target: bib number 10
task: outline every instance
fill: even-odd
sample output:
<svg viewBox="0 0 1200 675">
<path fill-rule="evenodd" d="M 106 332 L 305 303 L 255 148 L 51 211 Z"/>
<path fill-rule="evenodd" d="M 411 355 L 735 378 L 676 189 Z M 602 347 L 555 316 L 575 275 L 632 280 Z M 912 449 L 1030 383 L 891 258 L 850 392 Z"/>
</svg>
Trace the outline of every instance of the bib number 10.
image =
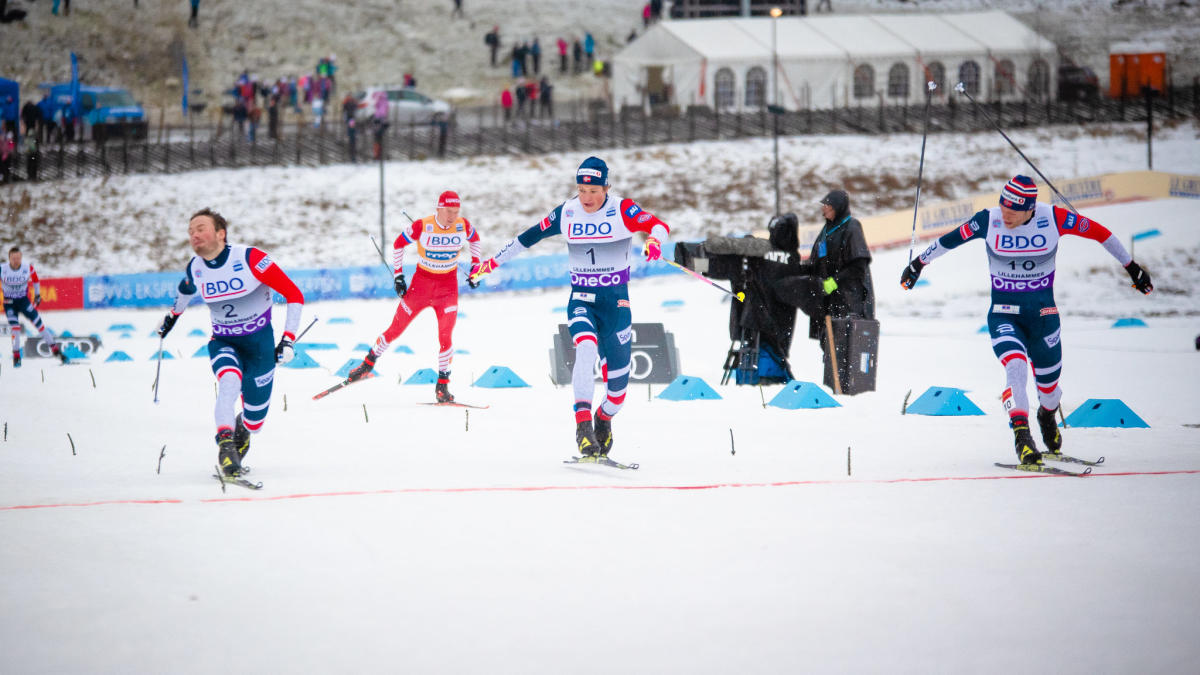
<svg viewBox="0 0 1200 675">
<path fill-rule="evenodd" d="M 1020 263 L 1021 269 L 1028 271 L 1032 271 L 1036 267 L 1036 263 L 1032 260 L 1025 260 Z M 1018 260 L 1011 260 L 1009 263 L 1011 270 L 1017 270 Z"/>
</svg>

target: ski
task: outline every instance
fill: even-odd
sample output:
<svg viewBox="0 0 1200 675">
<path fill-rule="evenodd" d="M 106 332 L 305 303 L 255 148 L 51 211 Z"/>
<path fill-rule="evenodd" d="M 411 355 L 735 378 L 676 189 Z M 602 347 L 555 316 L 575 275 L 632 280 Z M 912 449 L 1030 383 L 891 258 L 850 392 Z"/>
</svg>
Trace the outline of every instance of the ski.
<svg viewBox="0 0 1200 675">
<path fill-rule="evenodd" d="M 1057 467 L 1038 464 L 1008 464 L 996 462 L 995 466 L 1003 468 L 1054 475 L 1082 477 L 1091 474 L 1092 470 L 1090 466 L 1081 471 L 1077 472 L 1064 469 Z"/>
<path fill-rule="evenodd" d="M 230 484 L 253 490 L 260 490 L 263 486 L 262 482 L 254 483 L 240 476 L 228 476 L 224 475 L 219 466 L 215 466 L 215 472 L 212 476 L 220 482 L 222 491 L 224 494 L 226 485 Z"/>
<path fill-rule="evenodd" d="M 1072 463 L 1090 466 L 1098 466 L 1104 463 L 1105 457 L 1101 456 L 1098 460 L 1087 460 L 1054 452 L 1043 452 L 1041 457 L 1045 460 L 1068 463 Z"/>
<path fill-rule="evenodd" d="M 312 400 L 318 400 L 347 386 L 364 378 L 355 379 L 347 378 L 339 383 L 316 394 L 312 398 Z"/>
<path fill-rule="evenodd" d="M 419 405 L 442 407 L 451 407 L 475 409 L 488 409 L 490 405 L 474 405 L 455 401 L 453 402 L 418 402 Z"/>
<path fill-rule="evenodd" d="M 564 460 L 564 464 L 597 464 L 619 469 L 624 470 L 635 470 L 639 468 L 639 464 L 635 463 L 625 464 L 620 463 L 607 457 L 589 456 L 573 457 L 568 460 Z"/>
</svg>

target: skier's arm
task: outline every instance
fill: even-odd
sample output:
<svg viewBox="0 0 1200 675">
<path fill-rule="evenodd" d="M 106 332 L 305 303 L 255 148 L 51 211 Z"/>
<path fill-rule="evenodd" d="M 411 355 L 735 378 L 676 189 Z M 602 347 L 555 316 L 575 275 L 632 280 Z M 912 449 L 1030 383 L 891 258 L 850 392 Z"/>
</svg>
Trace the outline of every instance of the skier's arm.
<svg viewBox="0 0 1200 675">
<path fill-rule="evenodd" d="M 950 250 L 973 239 L 981 239 L 986 236 L 989 215 L 987 210 L 981 210 L 970 219 L 957 228 L 944 234 L 932 243 L 906 266 L 901 276 L 901 286 L 906 289 L 911 289 L 915 285 L 923 267 Z"/>
<path fill-rule="evenodd" d="M 165 338 L 181 315 L 186 309 L 191 299 L 198 290 L 192 277 L 190 262 L 185 269 L 185 276 L 178 285 L 176 296 L 172 307 L 165 316 L 157 332 L 161 338 Z"/>
<path fill-rule="evenodd" d="M 247 250 L 247 262 L 253 275 L 261 282 L 282 295 L 287 303 L 287 312 L 283 337 L 294 342 L 301 316 L 301 312 L 304 302 L 303 294 L 295 284 L 279 266 L 275 264 L 267 254 L 259 249 L 252 247 Z"/>
<path fill-rule="evenodd" d="M 40 305 L 41 300 L 40 293 L 40 282 L 36 272 L 32 263 L 29 264 L 30 273 L 30 283 L 32 283 L 34 291 L 34 306 Z"/>
<path fill-rule="evenodd" d="M 1132 286 L 1145 295 L 1153 291 L 1153 285 L 1148 273 L 1137 264 L 1116 235 L 1099 223 L 1081 215 L 1069 211 L 1055 205 L 1053 210 L 1056 224 L 1060 235 L 1072 235 L 1091 239 L 1100 243 L 1125 269 L 1131 278 Z"/>
<path fill-rule="evenodd" d="M 561 234 L 561 217 L 562 205 L 560 205 L 538 223 L 520 234 L 515 238 L 505 243 L 495 255 L 481 263 L 477 272 L 472 274 L 472 278 L 477 279 L 489 273 L 545 238 Z"/>
<path fill-rule="evenodd" d="M 669 226 L 653 214 L 643 209 L 633 199 L 623 199 L 620 206 L 623 223 L 629 232 L 642 232 L 647 234 L 644 252 L 648 260 L 656 260 L 661 258 L 661 249 L 669 233 Z"/>
</svg>

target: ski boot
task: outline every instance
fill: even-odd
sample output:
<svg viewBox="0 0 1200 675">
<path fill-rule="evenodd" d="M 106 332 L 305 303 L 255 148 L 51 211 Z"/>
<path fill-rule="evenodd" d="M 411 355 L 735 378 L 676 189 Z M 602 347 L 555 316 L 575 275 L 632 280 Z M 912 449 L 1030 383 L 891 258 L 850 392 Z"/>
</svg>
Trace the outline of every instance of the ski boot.
<svg viewBox="0 0 1200 675">
<path fill-rule="evenodd" d="M 373 370 L 376 361 L 376 357 L 373 352 L 369 352 L 360 365 L 351 370 L 347 378 L 348 381 L 353 382 L 363 379 Z"/>
<path fill-rule="evenodd" d="M 440 371 L 435 389 L 436 399 L 437 403 L 453 403 L 455 399 L 448 389 L 449 371 Z"/>
<path fill-rule="evenodd" d="M 52 354 L 60 359 L 61 363 L 65 365 L 69 363 L 69 359 L 66 355 L 62 349 L 60 344 L 56 343 L 51 346 Z"/>
<path fill-rule="evenodd" d="M 239 459 L 239 464 L 249 451 L 251 434 L 244 424 L 242 413 L 238 413 L 235 419 L 235 428 L 233 434 L 233 440 Z"/>
<path fill-rule="evenodd" d="M 1038 465 L 1042 463 L 1042 456 L 1037 447 L 1030 432 L 1027 419 L 1020 419 L 1013 422 L 1013 429 L 1015 440 L 1015 450 L 1021 464 Z"/>
<path fill-rule="evenodd" d="M 13 367 L 17 368 L 21 367 L 22 360 L 22 356 L 20 350 L 13 350 Z"/>
<path fill-rule="evenodd" d="M 578 450 L 583 458 L 594 458 L 597 454 L 601 446 L 598 442 L 594 431 L 592 421 L 587 420 L 577 423 L 576 439 Z"/>
<path fill-rule="evenodd" d="M 220 430 L 215 437 L 218 445 L 218 465 L 226 477 L 235 477 L 240 475 L 241 469 L 240 461 L 235 443 L 233 430 L 226 428 Z"/>
<path fill-rule="evenodd" d="M 612 419 L 598 415 L 594 419 L 594 434 L 597 441 L 599 450 L 598 455 L 606 458 L 612 446 Z"/>
<path fill-rule="evenodd" d="M 1049 410 L 1043 407 L 1039 406 L 1037 417 L 1042 437 L 1048 454 L 1061 454 L 1062 441 L 1062 437 L 1057 425 L 1056 418 L 1057 407 L 1055 410 Z"/>
</svg>

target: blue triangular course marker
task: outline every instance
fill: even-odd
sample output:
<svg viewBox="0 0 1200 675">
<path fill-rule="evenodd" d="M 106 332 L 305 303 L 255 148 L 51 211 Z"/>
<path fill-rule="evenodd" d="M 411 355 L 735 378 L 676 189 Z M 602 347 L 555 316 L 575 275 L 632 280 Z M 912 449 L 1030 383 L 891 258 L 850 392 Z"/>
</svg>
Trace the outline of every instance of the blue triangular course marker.
<svg viewBox="0 0 1200 675">
<path fill-rule="evenodd" d="M 987 324 L 983 324 L 977 331 L 977 333 L 989 333 L 989 328 Z"/>
<path fill-rule="evenodd" d="M 337 350 L 339 346 L 335 343 L 311 342 L 302 342 L 294 345 L 294 349 L 297 351 L 306 350 Z"/>
<path fill-rule="evenodd" d="M 343 378 L 349 377 L 350 371 L 362 363 L 362 359 L 350 358 L 336 373 L 336 375 Z M 367 378 L 376 377 L 380 374 L 377 369 L 370 372 L 366 375 Z"/>
<path fill-rule="evenodd" d="M 454 352 L 456 354 L 468 355 L 471 353 L 467 350 L 463 349 L 455 349 Z"/>
<path fill-rule="evenodd" d="M 59 337 L 74 337 L 74 336 L 70 331 L 66 330 L 65 330 L 60 333 L 59 332 Z"/>
<path fill-rule="evenodd" d="M 320 364 L 318 363 L 310 356 L 306 352 L 297 350 L 294 355 L 292 360 L 286 364 L 283 364 L 283 367 L 298 369 L 319 368 Z"/>
<path fill-rule="evenodd" d="M 125 352 L 120 350 L 116 350 L 109 355 L 105 360 L 105 362 L 122 361 L 132 361 L 133 359 Z"/>
<path fill-rule="evenodd" d="M 412 349 L 406 345 L 401 344 L 396 346 L 393 351 L 400 353 L 412 354 L 414 353 Z"/>
<path fill-rule="evenodd" d="M 456 315 L 457 319 L 462 319 L 467 318 L 468 315 L 464 312 L 458 311 L 456 311 Z"/>
<path fill-rule="evenodd" d="M 984 415 L 984 412 L 967 397 L 964 390 L 950 387 L 931 387 L 910 405 L 906 408 L 906 413 L 935 416 L 951 416 Z"/>
<path fill-rule="evenodd" d="M 1090 399 L 1065 418 L 1065 425 L 1070 427 L 1148 428 L 1150 426 L 1135 413 L 1120 399 Z"/>
<path fill-rule="evenodd" d="M 327 321 L 328 324 L 341 325 L 346 325 L 354 323 L 350 318 L 346 317 L 334 317 Z"/>
<path fill-rule="evenodd" d="M 1130 317 L 1121 318 L 1114 322 L 1111 327 L 1113 328 L 1130 327 L 1146 327 L 1147 325 L 1142 319 Z"/>
<path fill-rule="evenodd" d="M 109 326 L 108 330 L 113 332 L 120 331 L 131 331 L 136 329 L 132 324 L 126 323 L 119 323 L 117 324 L 113 324 Z"/>
<path fill-rule="evenodd" d="M 1137 241 L 1162 235 L 1161 233 L 1157 228 L 1143 231 L 1133 234 L 1131 238 L 1132 241 Z"/>
<path fill-rule="evenodd" d="M 926 286 L 930 285 L 930 281 L 923 279 L 921 279 L 916 282 L 915 287 Z"/>
<path fill-rule="evenodd" d="M 661 303 L 662 308 L 676 308 L 681 307 L 685 304 L 683 300 L 675 299 L 666 300 Z"/>
<path fill-rule="evenodd" d="M 767 405 L 775 407 L 792 410 L 837 407 L 841 405 L 819 386 L 811 382 L 793 380 L 787 383 L 784 387 Z"/>
<path fill-rule="evenodd" d="M 206 358 L 210 357 L 208 348 L 208 344 L 201 345 L 193 354 L 191 358 Z"/>
<path fill-rule="evenodd" d="M 188 337 L 205 337 L 207 334 L 202 330 L 198 328 L 195 328 L 188 332 Z"/>
<path fill-rule="evenodd" d="M 361 351 L 367 351 L 373 348 L 365 343 L 358 343 L 352 350 L 356 352 Z"/>
<path fill-rule="evenodd" d="M 122 333 L 120 336 L 121 339 L 127 339 L 132 338 L 132 334 L 127 332 L 126 333 Z"/>
<path fill-rule="evenodd" d="M 562 313 L 567 311 L 567 306 L 557 306 L 551 309 L 552 313 Z"/>
<path fill-rule="evenodd" d="M 62 350 L 65 355 L 70 359 L 75 360 L 86 360 L 88 355 L 83 353 L 75 344 L 69 342 Z"/>
<path fill-rule="evenodd" d="M 405 385 L 422 385 L 435 384 L 437 381 L 437 373 L 433 370 L 429 368 L 424 368 L 417 371 L 404 382 Z"/>
<path fill-rule="evenodd" d="M 161 358 L 164 360 L 169 360 L 175 358 L 169 351 L 165 350 L 161 350 Z M 156 351 L 150 356 L 150 360 L 158 360 L 160 352 Z"/>
<path fill-rule="evenodd" d="M 715 400 L 723 398 L 702 379 L 698 377 L 684 375 L 680 375 L 656 397 L 668 400 L 680 401 L 687 400 Z"/>
<path fill-rule="evenodd" d="M 474 382 L 472 386 L 490 388 L 505 388 L 528 387 L 530 386 L 518 376 L 510 369 L 504 366 L 491 366 L 485 373 Z"/>
<path fill-rule="evenodd" d="M 153 330 L 146 336 L 153 338 L 160 337 L 157 330 Z"/>
</svg>

